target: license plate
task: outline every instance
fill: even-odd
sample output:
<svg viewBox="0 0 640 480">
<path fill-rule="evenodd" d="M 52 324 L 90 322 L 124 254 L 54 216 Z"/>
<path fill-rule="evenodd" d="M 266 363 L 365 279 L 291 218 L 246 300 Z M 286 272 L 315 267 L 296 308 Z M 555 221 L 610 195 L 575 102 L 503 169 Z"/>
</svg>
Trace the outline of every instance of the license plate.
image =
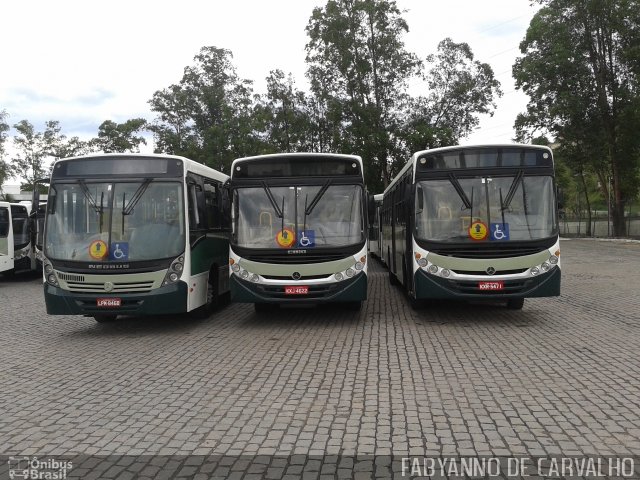
<svg viewBox="0 0 640 480">
<path fill-rule="evenodd" d="M 483 281 L 479 282 L 478 287 L 481 290 L 503 290 L 504 288 L 504 282 L 502 281 Z"/>
<path fill-rule="evenodd" d="M 121 299 L 119 298 L 97 298 L 96 301 L 96 305 L 97 307 L 108 308 L 120 307 L 121 305 Z"/>
<path fill-rule="evenodd" d="M 283 292 L 287 295 L 303 295 L 308 294 L 308 286 L 285 286 L 285 292 Z"/>
</svg>

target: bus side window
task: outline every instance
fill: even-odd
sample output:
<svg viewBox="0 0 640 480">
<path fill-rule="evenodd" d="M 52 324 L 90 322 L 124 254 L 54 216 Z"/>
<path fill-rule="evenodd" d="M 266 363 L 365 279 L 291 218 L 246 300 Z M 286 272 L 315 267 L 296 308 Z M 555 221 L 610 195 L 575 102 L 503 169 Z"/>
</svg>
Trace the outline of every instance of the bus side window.
<svg viewBox="0 0 640 480">
<path fill-rule="evenodd" d="M 201 236 L 206 228 L 206 221 L 204 213 L 204 195 L 203 186 L 200 179 L 190 177 L 188 180 L 188 204 L 189 226 L 189 233 L 191 242 L 195 240 Z"/>
<path fill-rule="evenodd" d="M 220 207 L 220 192 L 218 186 L 209 181 L 205 181 L 204 186 L 205 214 L 207 221 L 206 223 L 208 230 L 221 229 L 221 219 L 222 213 Z"/>
</svg>

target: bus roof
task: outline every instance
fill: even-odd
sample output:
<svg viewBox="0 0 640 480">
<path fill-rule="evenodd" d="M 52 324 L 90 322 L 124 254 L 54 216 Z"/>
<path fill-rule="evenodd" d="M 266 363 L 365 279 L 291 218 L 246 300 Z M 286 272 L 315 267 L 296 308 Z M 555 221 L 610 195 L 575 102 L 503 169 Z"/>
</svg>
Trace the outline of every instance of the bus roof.
<svg viewBox="0 0 640 480">
<path fill-rule="evenodd" d="M 212 168 L 190 159 L 182 156 L 156 153 L 95 153 L 80 156 L 70 157 L 59 159 L 54 163 L 77 160 L 102 158 L 106 159 L 121 158 L 145 158 L 168 159 L 181 160 L 189 171 L 194 173 L 213 178 L 222 182 L 228 180 L 229 176 Z"/>
<path fill-rule="evenodd" d="M 284 158 L 293 160 L 302 159 L 317 158 L 318 160 L 331 158 L 340 159 L 350 159 L 357 162 L 362 166 L 362 158 L 356 155 L 332 153 L 299 152 L 297 153 L 283 153 L 269 154 L 245 157 L 235 159 L 232 164 L 232 173 L 233 171 L 233 167 L 238 163 L 246 161 L 251 161 L 265 159 Z"/>
<path fill-rule="evenodd" d="M 468 150 L 488 148 L 517 148 L 536 149 L 548 151 L 552 153 L 552 151 L 548 146 L 514 143 L 500 143 L 498 144 L 481 144 L 459 145 L 443 147 L 421 150 L 414 153 L 399 172 L 390 183 L 384 191 L 383 195 L 396 184 L 399 178 L 401 178 L 408 169 L 413 168 L 415 173 L 415 165 L 418 158 L 426 154 L 436 154 L 449 151 L 462 150 Z"/>
</svg>

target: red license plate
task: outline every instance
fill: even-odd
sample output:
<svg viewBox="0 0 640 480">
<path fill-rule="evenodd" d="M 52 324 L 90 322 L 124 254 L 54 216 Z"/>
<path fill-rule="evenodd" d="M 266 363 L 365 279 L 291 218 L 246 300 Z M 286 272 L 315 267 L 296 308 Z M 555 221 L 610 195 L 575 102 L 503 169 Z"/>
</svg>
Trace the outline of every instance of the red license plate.
<svg viewBox="0 0 640 480">
<path fill-rule="evenodd" d="M 119 298 L 97 298 L 96 301 L 96 305 L 97 307 L 108 308 L 120 307 L 121 305 L 121 299 Z"/>
<path fill-rule="evenodd" d="M 482 281 L 478 283 L 478 288 L 481 290 L 503 290 L 504 288 L 504 282 L 502 281 Z"/>
<path fill-rule="evenodd" d="M 285 286 L 285 291 L 283 292 L 287 295 L 304 295 L 308 294 L 308 286 Z"/>
</svg>

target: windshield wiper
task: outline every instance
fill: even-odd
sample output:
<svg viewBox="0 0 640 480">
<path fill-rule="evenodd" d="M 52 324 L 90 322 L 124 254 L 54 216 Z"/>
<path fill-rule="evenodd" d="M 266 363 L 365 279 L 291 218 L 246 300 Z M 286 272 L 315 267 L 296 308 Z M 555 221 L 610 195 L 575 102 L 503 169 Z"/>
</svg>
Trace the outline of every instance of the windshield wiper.
<svg viewBox="0 0 640 480">
<path fill-rule="evenodd" d="M 283 204 L 282 211 L 279 207 L 276 202 L 270 189 L 265 181 L 262 181 L 262 186 L 277 216 L 277 217 L 282 218 L 284 223 L 284 196 L 283 199 Z"/>
<path fill-rule="evenodd" d="M 310 215 L 315 207 L 318 203 L 331 184 L 333 183 L 331 179 L 328 179 L 312 200 L 311 204 L 305 207 L 305 215 Z"/>
<path fill-rule="evenodd" d="M 142 184 L 138 187 L 133 196 L 126 206 L 126 208 L 124 202 L 125 198 L 123 192 L 123 206 L 122 215 L 130 215 L 133 211 L 134 208 L 141 198 L 148 187 L 152 181 L 152 178 L 145 178 Z"/>
<path fill-rule="evenodd" d="M 96 202 L 96 201 L 92 196 L 84 180 L 78 180 L 78 184 L 79 184 L 82 190 L 85 197 L 93 208 L 95 212 L 102 215 L 103 211 L 102 200 L 101 196 L 101 204 L 99 207 Z"/>
<path fill-rule="evenodd" d="M 78 184 L 79 184 L 82 190 L 85 197 L 92 207 L 97 214 L 99 214 L 99 231 L 101 234 L 103 225 L 104 201 L 104 191 L 101 192 L 100 201 L 100 205 L 98 206 L 95 200 L 92 196 L 84 180 L 78 180 Z"/>
<path fill-rule="evenodd" d="M 512 183 L 505 199 L 504 200 L 504 204 L 501 200 L 501 208 L 503 211 L 508 208 L 516 192 L 517 188 L 519 182 L 523 180 L 524 170 L 520 169 L 518 172 Z M 524 182 L 523 187 L 524 189 Z"/>
<path fill-rule="evenodd" d="M 465 208 L 468 209 L 472 208 L 472 201 L 469 200 L 467 196 L 454 173 L 449 173 L 449 180 L 454 187 L 454 188 L 463 202 Z"/>
</svg>

